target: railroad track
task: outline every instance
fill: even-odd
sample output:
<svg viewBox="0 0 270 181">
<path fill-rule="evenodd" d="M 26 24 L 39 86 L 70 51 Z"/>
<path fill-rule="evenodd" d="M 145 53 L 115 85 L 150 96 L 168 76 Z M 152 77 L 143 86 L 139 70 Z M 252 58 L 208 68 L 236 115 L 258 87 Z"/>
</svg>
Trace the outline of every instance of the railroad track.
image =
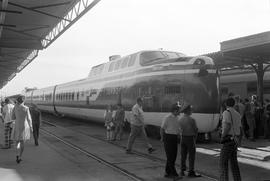
<svg viewBox="0 0 270 181">
<path fill-rule="evenodd" d="M 83 154 L 85 154 L 90 157 L 116 170 L 118 170 L 122 173 L 126 175 L 135 180 L 145 180 L 141 178 L 123 169 L 122 169 L 115 165 L 108 162 L 100 157 L 97 156 L 85 150 L 80 148 L 73 144 L 68 141 L 66 141 L 51 133 L 43 129 L 44 132 L 46 132 L 46 134 L 49 134 L 65 144 L 79 151 L 82 151 Z M 137 151 L 133 150 L 132 153 L 136 155 L 153 161 L 157 161 L 160 162 L 165 165 L 166 161 L 167 160 L 151 155 L 147 154 Z M 87 133 L 81 131 L 75 130 L 75 132 L 79 133 L 92 138 L 100 141 L 105 142 L 108 144 L 111 144 L 122 149 L 126 149 L 124 148 L 126 147 L 119 144 L 116 142 L 108 142 L 107 140 L 103 139 L 98 136 L 89 134 L 85 134 Z M 210 180 L 217 181 L 218 179 L 204 173 L 200 172 L 199 172 L 203 177 L 208 179 Z M 43 119 L 43 123 L 44 123 L 51 126 L 64 128 L 60 125 L 58 125 L 49 121 L 44 121 Z M 180 165 L 178 164 L 176 165 L 180 167 Z M 67 129 L 69 128 L 65 128 L 63 129 Z"/>
<path fill-rule="evenodd" d="M 121 168 L 116 165 L 109 162 L 94 154 L 93 154 L 86 150 L 81 148 L 70 142 L 65 140 L 50 132 L 42 128 L 41 127 L 41 132 L 52 137 L 53 137 L 64 144 L 77 151 L 78 151 L 83 154 L 93 159 L 106 166 L 111 168 L 135 181 L 145 181 L 145 179 L 139 177 L 131 173 L 126 170 Z M 50 125 L 52 125 L 51 122 Z"/>
</svg>

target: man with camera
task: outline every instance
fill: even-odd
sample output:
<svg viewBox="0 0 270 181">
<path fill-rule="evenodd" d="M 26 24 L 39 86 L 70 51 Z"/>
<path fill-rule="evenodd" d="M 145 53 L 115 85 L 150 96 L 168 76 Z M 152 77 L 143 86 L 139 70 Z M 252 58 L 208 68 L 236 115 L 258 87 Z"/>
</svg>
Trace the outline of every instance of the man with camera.
<svg viewBox="0 0 270 181">
<path fill-rule="evenodd" d="M 219 162 L 220 170 L 220 181 L 228 181 L 228 163 L 230 160 L 230 164 L 232 172 L 233 177 L 235 181 L 241 181 L 241 177 L 237 159 L 237 148 L 240 142 L 241 132 L 241 117 L 240 115 L 234 108 L 235 101 L 234 98 L 227 98 L 226 103 L 227 108 L 223 113 L 222 126 L 222 130 L 221 143 L 223 144 L 221 149 L 220 156 L 220 164 Z"/>
</svg>

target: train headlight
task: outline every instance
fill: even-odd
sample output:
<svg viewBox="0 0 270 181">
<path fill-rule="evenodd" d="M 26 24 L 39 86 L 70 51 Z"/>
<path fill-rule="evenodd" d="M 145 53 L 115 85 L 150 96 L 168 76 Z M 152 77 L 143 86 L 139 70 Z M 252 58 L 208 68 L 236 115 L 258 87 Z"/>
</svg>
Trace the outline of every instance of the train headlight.
<svg viewBox="0 0 270 181">
<path fill-rule="evenodd" d="M 199 77 L 207 76 L 208 74 L 208 70 L 204 67 L 200 69 L 198 74 L 198 78 Z"/>
<path fill-rule="evenodd" d="M 196 65 L 205 65 L 206 64 L 205 60 L 204 60 L 200 58 L 198 60 L 197 58 L 193 64 Z"/>
</svg>

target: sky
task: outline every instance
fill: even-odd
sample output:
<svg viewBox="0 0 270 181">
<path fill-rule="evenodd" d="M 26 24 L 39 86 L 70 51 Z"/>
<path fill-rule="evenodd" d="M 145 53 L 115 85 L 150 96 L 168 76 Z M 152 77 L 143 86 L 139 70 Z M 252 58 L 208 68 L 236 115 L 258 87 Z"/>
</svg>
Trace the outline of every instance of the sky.
<svg viewBox="0 0 270 181">
<path fill-rule="evenodd" d="M 155 50 L 161 48 L 165 50 L 175 51 L 194 56 L 219 51 L 220 49 L 220 42 L 236 38 L 263 32 L 270 31 L 270 0 L 165 0 L 101 0 L 96 6 L 80 19 L 51 45 L 46 49 L 39 52 L 38 57 L 11 80 L 5 87 L 0 90 L 1 96 L 8 96 L 21 93 L 25 87 L 33 87 L 42 88 L 60 84 L 80 79 L 87 77 L 91 67 L 109 61 L 108 57 L 112 55 L 119 55 L 123 56 L 134 53 L 141 50 Z"/>
</svg>

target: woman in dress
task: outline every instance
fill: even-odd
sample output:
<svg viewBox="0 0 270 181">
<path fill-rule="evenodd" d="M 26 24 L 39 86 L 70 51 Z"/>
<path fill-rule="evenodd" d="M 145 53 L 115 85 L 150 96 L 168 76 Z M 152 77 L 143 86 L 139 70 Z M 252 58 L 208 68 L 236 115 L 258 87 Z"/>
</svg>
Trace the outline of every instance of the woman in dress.
<svg viewBox="0 0 270 181">
<path fill-rule="evenodd" d="M 30 130 L 32 130 L 32 121 L 29 109 L 28 107 L 24 105 L 24 96 L 19 96 L 17 99 L 17 103 L 14 108 L 12 114 L 12 119 L 16 120 L 15 121 L 15 126 L 13 136 L 13 140 L 17 141 L 16 142 L 16 162 L 19 163 L 22 161 L 22 156 L 24 149 L 24 145 L 25 141 L 30 139 Z"/>
</svg>

